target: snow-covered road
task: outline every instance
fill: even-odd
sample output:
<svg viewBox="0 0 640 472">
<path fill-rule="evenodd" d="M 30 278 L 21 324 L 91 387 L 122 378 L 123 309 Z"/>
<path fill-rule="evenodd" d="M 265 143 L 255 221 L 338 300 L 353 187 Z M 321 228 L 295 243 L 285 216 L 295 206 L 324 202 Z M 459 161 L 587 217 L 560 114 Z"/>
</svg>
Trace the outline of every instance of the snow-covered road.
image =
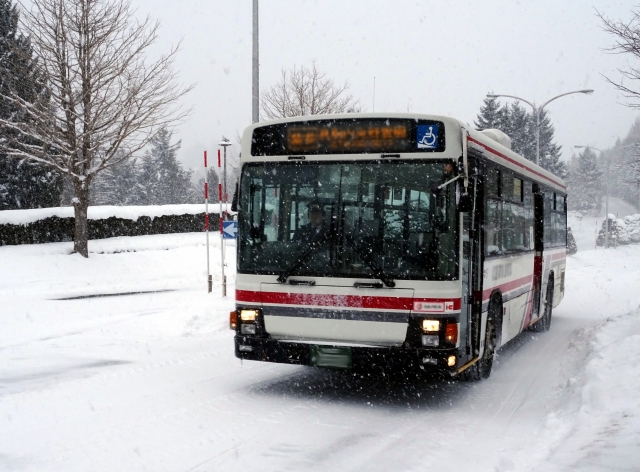
<svg viewBox="0 0 640 472">
<path fill-rule="evenodd" d="M 640 406 L 637 394 L 640 384 L 640 247 L 582 251 L 568 260 L 567 295 L 555 313 L 550 333 L 525 333 L 501 351 L 490 380 L 474 384 L 423 379 L 410 382 L 378 375 L 364 379 L 348 374 L 301 367 L 238 361 L 233 355 L 232 333 L 227 329 L 228 313 L 234 302 L 206 292 L 203 235 L 187 234 L 92 241 L 89 261 L 70 254 L 70 243 L 0 248 L 0 470 L 178 470 L 182 471 L 259 470 L 467 470 L 479 471 L 540 470 L 637 470 L 640 463 Z M 219 264 L 219 248 L 212 251 L 214 268 Z"/>
</svg>

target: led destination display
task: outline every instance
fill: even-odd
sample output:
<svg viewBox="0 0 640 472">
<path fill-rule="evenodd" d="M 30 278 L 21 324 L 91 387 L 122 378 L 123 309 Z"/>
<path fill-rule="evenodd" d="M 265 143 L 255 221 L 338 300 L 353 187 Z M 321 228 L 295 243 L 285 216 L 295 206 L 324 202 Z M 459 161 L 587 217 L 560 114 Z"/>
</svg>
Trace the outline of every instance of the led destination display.
<svg viewBox="0 0 640 472">
<path fill-rule="evenodd" d="M 409 128 L 406 123 L 388 126 L 383 123 L 352 124 L 335 124 L 331 126 L 296 126 L 287 128 L 287 148 L 296 153 L 313 153 L 325 151 L 331 153 L 342 153 L 346 151 L 361 152 L 386 152 L 401 151 L 407 148 L 410 132 Z"/>
<path fill-rule="evenodd" d="M 252 154 L 257 156 L 347 154 L 370 153 L 396 153 L 444 151 L 445 142 L 444 123 L 432 121 L 400 119 L 341 119 L 339 120 L 322 120 L 292 123 L 283 123 L 256 128 L 253 133 Z"/>
</svg>

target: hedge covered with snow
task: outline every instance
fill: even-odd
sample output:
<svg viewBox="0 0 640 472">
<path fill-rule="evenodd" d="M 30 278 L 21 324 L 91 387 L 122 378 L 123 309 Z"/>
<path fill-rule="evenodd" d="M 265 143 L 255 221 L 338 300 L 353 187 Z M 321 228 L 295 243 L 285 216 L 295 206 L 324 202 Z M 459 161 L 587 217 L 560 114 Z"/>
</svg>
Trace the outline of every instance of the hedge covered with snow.
<svg viewBox="0 0 640 472">
<path fill-rule="evenodd" d="M 88 216 L 89 239 L 100 239 L 118 236 L 131 236 L 194 232 L 204 231 L 205 206 L 201 204 L 191 205 L 142 206 L 99 206 L 89 207 Z M 36 244 L 40 243 L 73 241 L 74 226 L 73 207 L 60 207 L 28 210 L 10 210 L 0 211 L 0 246 L 5 245 Z M 210 228 L 213 232 L 219 230 L 219 204 L 209 205 Z"/>
<path fill-rule="evenodd" d="M 640 214 L 631 215 L 620 219 L 615 217 L 613 214 L 609 214 L 609 245 L 624 245 L 636 243 L 640 243 Z M 605 234 L 606 228 L 605 221 L 603 221 L 602 226 L 599 232 L 596 242 L 598 246 L 605 246 Z"/>
</svg>

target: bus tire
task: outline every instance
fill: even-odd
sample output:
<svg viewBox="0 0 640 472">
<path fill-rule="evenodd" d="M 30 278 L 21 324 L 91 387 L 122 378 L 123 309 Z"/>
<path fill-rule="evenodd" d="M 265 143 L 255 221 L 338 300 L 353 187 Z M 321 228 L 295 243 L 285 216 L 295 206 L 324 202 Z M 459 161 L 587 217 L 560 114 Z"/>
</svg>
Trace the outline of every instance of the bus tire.
<svg viewBox="0 0 640 472">
<path fill-rule="evenodd" d="M 502 304 L 497 296 L 490 303 L 486 326 L 484 346 L 484 350 L 482 355 L 475 364 L 470 367 L 463 372 L 463 379 L 469 381 L 477 381 L 489 378 L 493 365 L 498 337 L 497 332 L 497 325 L 496 320 L 498 320 L 502 313 Z"/>
<path fill-rule="evenodd" d="M 551 325 L 551 321 L 553 308 L 554 280 L 552 276 L 550 276 L 547 286 L 547 293 L 545 299 L 544 307 L 544 311 L 542 317 L 531 326 L 531 331 L 538 332 L 544 332 L 549 331 Z"/>
<path fill-rule="evenodd" d="M 554 285 L 554 278 L 550 276 L 547 287 L 547 292 L 544 309 L 543 320 L 541 320 L 543 324 L 541 331 L 549 331 L 551 324 L 552 315 L 553 307 Z"/>
</svg>

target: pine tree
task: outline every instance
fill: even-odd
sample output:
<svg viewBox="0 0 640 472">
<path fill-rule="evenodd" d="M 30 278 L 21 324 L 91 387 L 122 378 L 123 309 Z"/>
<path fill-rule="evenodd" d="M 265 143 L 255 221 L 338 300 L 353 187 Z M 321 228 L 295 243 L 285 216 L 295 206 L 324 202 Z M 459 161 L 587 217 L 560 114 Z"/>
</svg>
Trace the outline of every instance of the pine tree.
<svg viewBox="0 0 640 472">
<path fill-rule="evenodd" d="M 177 158 L 177 151 L 181 145 L 181 141 L 171 145 L 172 132 L 164 128 L 152 141 L 152 149 L 146 152 L 142 160 L 138 183 L 140 190 L 140 198 L 141 204 L 150 205 L 158 205 L 192 203 L 197 201 L 191 181 L 192 171 L 184 170 Z"/>
<path fill-rule="evenodd" d="M 511 149 L 532 162 L 536 162 L 536 129 L 537 125 L 534 113 L 529 111 L 517 101 L 509 105 L 501 106 L 497 99 L 486 97 L 474 124 L 478 130 L 493 128 L 501 130 L 511 138 Z M 554 141 L 555 130 L 544 109 L 540 115 L 540 166 L 554 174 L 565 179 L 567 173 L 566 164 L 560 160 L 561 148 Z"/>
<path fill-rule="evenodd" d="M 36 96 L 47 93 L 34 59 L 29 40 L 18 32 L 19 14 L 16 6 L 9 0 L 0 0 L 0 117 L 7 118 L 17 112 L 16 106 L 4 97 L 13 92 L 25 100 L 32 100 Z M 49 207 L 58 205 L 62 186 L 62 179 L 55 170 L 43 168 L 25 160 L 11 159 L 4 155 L 0 155 L 0 210 L 7 209 Z"/>
<path fill-rule="evenodd" d="M 106 169 L 94 179 L 91 185 L 90 202 L 91 205 L 137 205 L 140 201 L 139 170 L 135 158 L 133 159 L 124 161 L 113 167 Z"/>
<path fill-rule="evenodd" d="M 579 210 L 600 210 L 601 202 L 603 194 L 602 185 L 602 174 L 598 160 L 595 152 L 589 148 L 585 148 L 576 159 L 575 156 L 570 163 L 571 170 L 568 181 L 569 185 L 569 203 L 572 209 Z"/>
<path fill-rule="evenodd" d="M 637 118 L 623 140 L 618 139 L 613 147 L 605 151 L 605 155 L 609 158 L 609 180 L 608 184 L 610 195 L 620 198 L 635 206 L 640 212 L 640 118 Z"/>
<path fill-rule="evenodd" d="M 505 123 L 504 117 L 505 113 L 501 108 L 499 101 L 495 98 L 485 97 L 479 113 L 474 124 L 477 130 L 492 129 L 502 129 Z"/>
<path fill-rule="evenodd" d="M 535 160 L 535 135 L 531 134 L 532 126 L 532 115 L 516 100 L 508 109 L 505 105 L 505 115 L 507 123 L 505 127 L 508 131 L 502 130 L 509 135 L 511 139 L 511 149 L 515 152 L 530 160 Z"/>
<path fill-rule="evenodd" d="M 561 147 L 554 142 L 554 138 L 555 130 L 546 112 L 543 110 L 540 114 L 540 161 L 539 165 L 546 170 L 562 178 L 567 177 L 567 167 L 565 163 L 560 160 L 561 154 Z"/>
<path fill-rule="evenodd" d="M 208 167 L 209 203 L 217 203 L 219 200 L 219 191 L 218 186 L 219 180 L 216 168 L 212 167 Z M 203 177 L 199 179 L 194 191 L 197 196 L 196 198 L 200 201 L 204 201 L 204 179 Z"/>
</svg>

